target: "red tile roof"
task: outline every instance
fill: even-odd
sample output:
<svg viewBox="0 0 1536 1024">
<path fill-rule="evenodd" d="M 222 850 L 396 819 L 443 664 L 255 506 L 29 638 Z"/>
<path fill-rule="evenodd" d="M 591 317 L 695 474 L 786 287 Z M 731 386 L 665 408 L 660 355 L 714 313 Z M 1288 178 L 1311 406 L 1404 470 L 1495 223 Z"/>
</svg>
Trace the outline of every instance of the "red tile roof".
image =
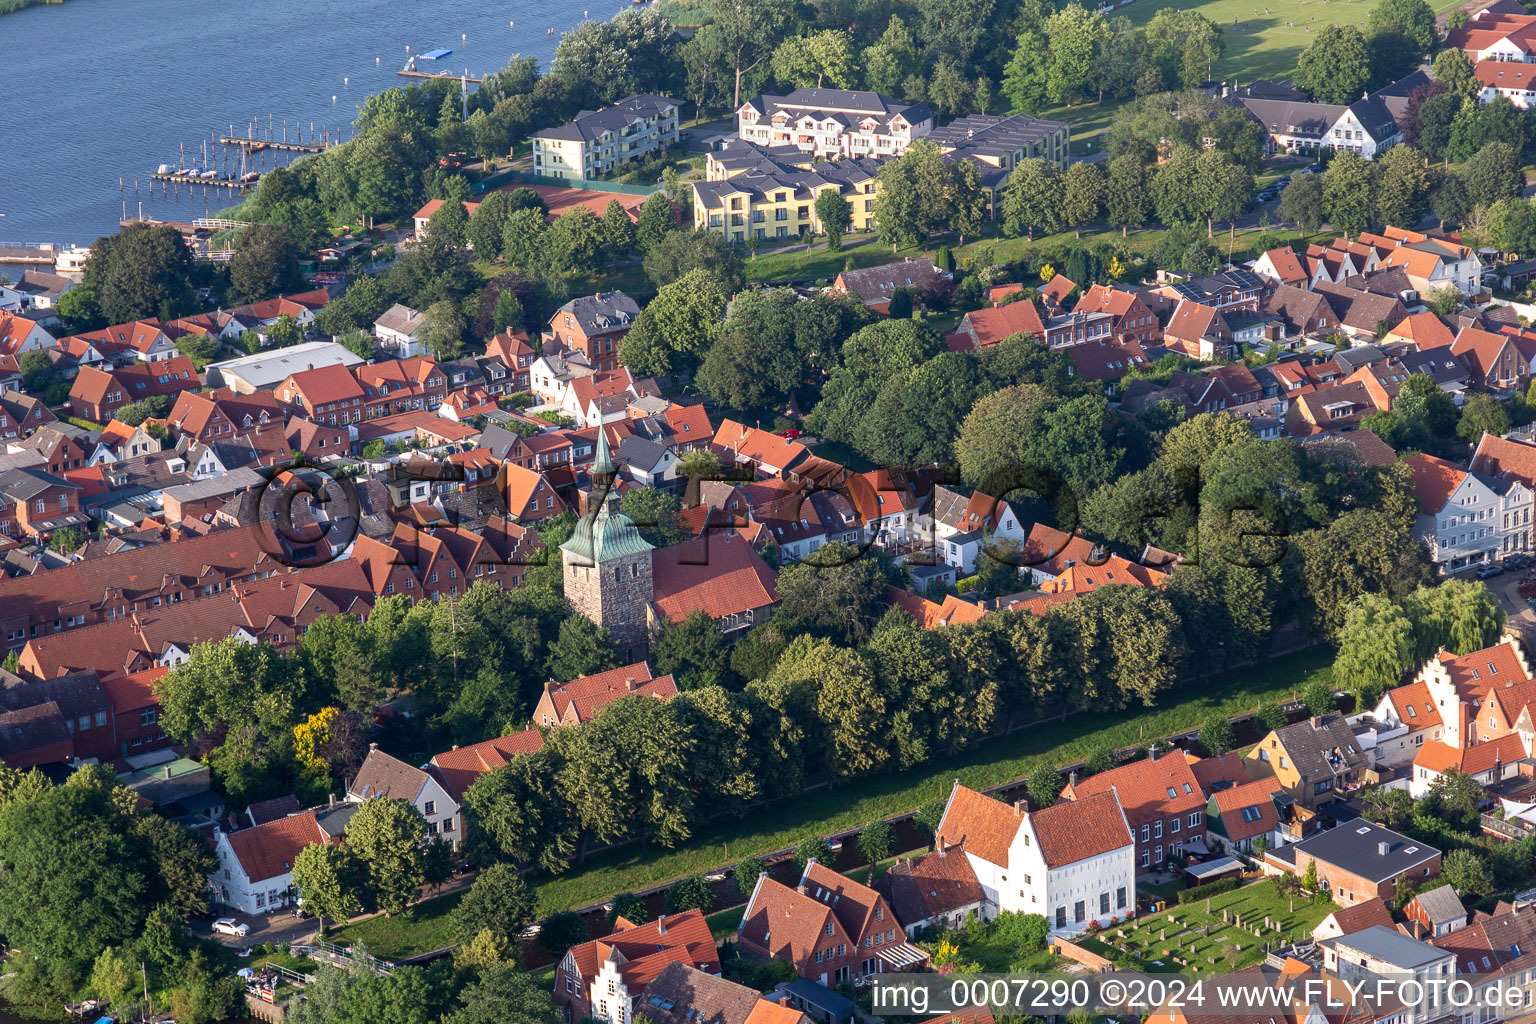
<svg viewBox="0 0 1536 1024">
<path fill-rule="evenodd" d="M 967 852 L 993 864 L 1007 865 L 1009 850 L 1022 822 L 1022 813 L 1013 806 L 956 783 L 935 836 L 936 843 L 942 847 L 963 846 Z"/>
<path fill-rule="evenodd" d="M 1132 846 L 1134 842 L 1113 792 L 1103 792 L 1077 800 L 1060 803 L 1031 813 L 1030 820 L 1034 827 L 1044 861 L 1049 868 L 1058 868 L 1092 858 L 1119 849 Z"/>
<path fill-rule="evenodd" d="M 891 587 L 889 593 L 893 605 L 901 608 L 914 618 L 925 630 L 953 624 L 979 621 L 986 615 L 985 610 L 975 604 L 963 600 L 952 594 L 946 594 L 942 603 L 936 603 L 907 590 Z"/>
<path fill-rule="evenodd" d="M 1240 842 L 1269 832 L 1278 825 L 1278 815 L 1271 795 L 1283 789 L 1278 778 L 1268 777 L 1234 787 L 1217 791 L 1213 798 L 1228 838 L 1235 842 Z"/>
<path fill-rule="evenodd" d="M 568 951 L 581 977 L 590 985 L 600 963 L 611 958 L 631 963 L 622 972 L 632 983 L 629 990 L 636 991 L 681 955 L 685 962 L 711 973 L 719 973 L 719 960 L 713 937 L 701 911 L 694 909 L 682 913 L 661 915 L 655 920 L 634 927 L 620 928 L 609 935 L 574 946 Z M 629 975 L 629 967 L 635 967 L 638 973 Z"/>
<path fill-rule="evenodd" d="M 1388 332 L 1388 337 L 1399 337 L 1413 342 L 1421 350 L 1450 346 L 1455 342 L 1455 335 L 1436 314 L 1428 311 L 1410 315 L 1400 322 Z"/>
<path fill-rule="evenodd" d="M 1170 815 L 1181 815 L 1205 807 L 1206 797 L 1185 758 L 1175 753 L 1159 757 L 1146 757 L 1088 777 L 1068 787 L 1063 795 L 1073 801 L 1114 791 L 1131 827 Z"/>
<path fill-rule="evenodd" d="M 1509 475 L 1528 484 L 1536 483 L 1536 444 L 1508 439 L 1484 432 L 1474 453 L 1470 466 L 1472 471 L 1497 476 Z"/>
<path fill-rule="evenodd" d="M 242 868 L 251 882 L 257 882 L 287 874 L 298 854 L 309 845 L 324 844 L 327 840 L 312 810 L 227 834 L 226 838 Z"/>
<path fill-rule="evenodd" d="M 1211 795 L 1218 788 L 1220 783 L 1229 783 L 1234 786 L 1246 784 L 1250 779 L 1241 757 L 1235 751 L 1215 757 L 1196 758 L 1186 752 L 1185 756 L 1196 779 L 1207 796 Z"/>
<path fill-rule="evenodd" d="M 1412 732 L 1442 724 L 1441 717 L 1425 683 L 1417 681 L 1393 689 L 1386 694 L 1400 720 Z"/>
<path fill-rule="evenodd" d="M 543 746 L 543 735 L 537 728 L 529 728 L 517 733 L 450 750 L 436 755 L 431 760 L 429 770 L 456 801 L 462 803 L 463 794 L 481 775 L 509 762 L 517 756 L 535 752 Z"/>
<path fill-rule="evenodd" d="M 589 721 L 610 704 L 627 695 L 651 696 L 666 702 L 678 692 L 674 678 L 670 674 L 654 678 L 649 663 L 643 661 L 581 677 L 563 683 L 547 682 L 544 689 L 555 709 L 557 720 L 564 721 L 568 709 L 572 709 L 578 721 Z"/>
<path fill-rule="evenodd" d="M 659 610 L 674 622 L 680 621 L 697 609 L 717 619 L 770 606 L 777 603 L 776 574 L 753 550 L 750 544 L 733 532 L 709 534 L 691 541 L 656 550 L 652 554 L 653 598 Z"/>
<path fill-rule="evenodd" d="M 1404 459 L 1411 472 L 1413 488 L 1421 513 L 1432 516 L 1437 515 L 1466 476 L 1466 472 L 1452 462 L 1433 456 L 1413 453 Z"/>
<path fill-rule="evenodd" d="M 1045 326 L 1033 302 L 1021 299 L 999 306 L 985 308 L 968 312 L 962 320 L 961 329 L 968 334 L 973 334 L 978 347 L 985 348 L 997 345 L 1007 338 L 1019 333 L 1028 333 L 1040 339 L 1045 336 Z"/>
<path fill-rule="evenodd" d="M 1330 915 L 1342 935 L 1350 935 L 1375 926 L 1394 928 L 1395 924 L 1390 911 L 1381 897 L 1377 896 L 1358 904 L 1337 910 Z"/>
<path fill-rule="evenodd" d="M 166 666 L 157 666 L 135 673 L 101 679 L 101 685 L 106 692 L 116 714 L 121 714 L 158 706 L 156 683 L 169 674 L 170 669 Z"/>
</svg>

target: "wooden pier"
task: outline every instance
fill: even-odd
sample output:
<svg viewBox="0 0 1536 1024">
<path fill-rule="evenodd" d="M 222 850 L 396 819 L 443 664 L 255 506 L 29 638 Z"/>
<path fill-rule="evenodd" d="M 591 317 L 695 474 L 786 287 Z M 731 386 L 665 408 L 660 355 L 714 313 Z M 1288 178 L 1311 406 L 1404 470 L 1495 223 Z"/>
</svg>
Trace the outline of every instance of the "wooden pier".
<svg viewBox="0 0 1536 1024">
<path fill-rule="evenodd" d="M 180 185 L 212 187 L 230 189 L 237 192 L 243 192 L 255 187 L 257 183 L 221 178 L 203 178 L 199 176 L 183 173 L 171 172 L 169 173 L 154 173 L 150 175 L 152 180 Z"/>
<path fill-rule="evenodd" d="M 233 136 L 223 136 L 216 139 L 220 145 L 237 146 L 253 152 L 268 150 L 311 154 L 322 152 L 335 143 L 325 141 L 297 142 L 278 141 L 256 138 L 244 138 Z"/>
<path fill-rule="evenodd" d="M 468 84 L 482 84 L 481 78 L 447 72 L 426 72 L 408 68 L 398 71 L 397 75 L 410 78 L 427 79 L 440 79 L 464 82 Z"/>
</svg>

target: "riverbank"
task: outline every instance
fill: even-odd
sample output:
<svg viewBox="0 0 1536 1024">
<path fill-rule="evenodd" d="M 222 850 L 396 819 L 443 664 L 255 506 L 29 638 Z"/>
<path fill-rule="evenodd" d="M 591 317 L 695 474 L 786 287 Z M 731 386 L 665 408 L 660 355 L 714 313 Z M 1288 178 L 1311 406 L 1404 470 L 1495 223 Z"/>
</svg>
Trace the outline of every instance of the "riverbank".
<svg viewBox="0 0 1536 1024">
<path fill-rule="evenodd" d="M 17 12 L 30 7 L 43 5 L 56 6 L 62 5 L 65 0 L 0 0 L 0 15 Z"/>
</svg>

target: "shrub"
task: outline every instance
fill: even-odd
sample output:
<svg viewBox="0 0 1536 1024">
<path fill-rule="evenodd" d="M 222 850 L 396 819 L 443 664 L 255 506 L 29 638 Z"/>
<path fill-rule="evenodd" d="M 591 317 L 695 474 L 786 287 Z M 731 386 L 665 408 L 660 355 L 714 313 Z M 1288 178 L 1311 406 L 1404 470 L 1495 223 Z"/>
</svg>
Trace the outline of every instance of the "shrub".
<svg viewBox="0 0 1536 1024">
<path fill-rule="evenodd" d="M 1181 905 L 1201 901 L 1216 895 L 1237 889 L 1247 884 L 1247 880 L 1240 877 L 1233 877 L 1218 880 L 1207 884 L 1184 890 L 1177 894 L 1177 902 Z"/>
</svg>

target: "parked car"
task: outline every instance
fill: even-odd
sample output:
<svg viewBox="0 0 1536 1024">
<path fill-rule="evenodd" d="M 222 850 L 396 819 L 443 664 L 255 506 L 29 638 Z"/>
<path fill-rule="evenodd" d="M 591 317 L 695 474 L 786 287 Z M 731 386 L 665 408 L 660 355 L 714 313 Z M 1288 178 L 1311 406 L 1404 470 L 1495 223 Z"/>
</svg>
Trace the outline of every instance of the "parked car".
<svg viewBox="0 0 1536 1024">
<path fill-rule="evenodd" d="M 1506 569 L 1523 569 L 1533 565 L 1533 559 L 1531 555 L 1517 553 L 1507 556 L 1503 560 L 1503 564 Z"/>
<path fill-rule="evenodd" d="M 1477 570 L 1476 576 L 1481 579 L 1485 579 L 1498 576 L 1503 574 L 1505 570 L 1503 566 L 1498 564 L 1489 564 Z"/>
<path fill-rule="evenodd" d="M 779 432 L 778 436 L 785 439 L 794 440 L 802 436 L 802 431 L 797 428 L 789 428 Z"/>
<path fill-rule="evenodd" d="M 213 933 L 240 937 L 244 937 L 250 932 L 250 926 L 233 918 L 226 917 L 215 920 L 212 926 Z"/>
</svg>

